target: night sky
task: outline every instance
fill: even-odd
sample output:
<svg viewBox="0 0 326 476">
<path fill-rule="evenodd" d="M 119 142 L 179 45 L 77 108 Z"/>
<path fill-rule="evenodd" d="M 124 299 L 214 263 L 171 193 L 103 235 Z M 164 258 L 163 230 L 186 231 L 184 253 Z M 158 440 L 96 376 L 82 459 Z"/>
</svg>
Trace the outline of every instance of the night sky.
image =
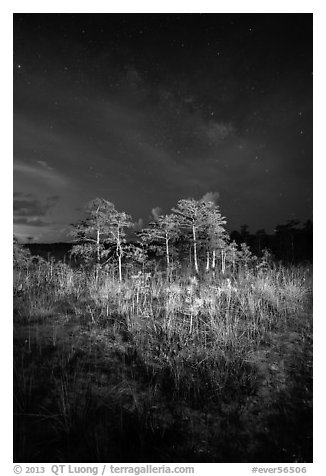
<svg viewBox="0 0 326 476">
<path fill-rule="evenodd" d="M 214 194 L 228 223 L 229 232 L 247 223 L 251 232 L 261 229 L 272 232 L 276 225 L 295 218 L 303 222 L 312 217 L 312 14 L 14 14 L 14 233 L 22 241 L 29 239 L 40 242 L 68 241 L 67 229 L 82 217 L 82 208 L 91 198 L 102 197 L 114 203 L 117 209 L 131 214 L 138 226 L 146 225 L 151 216 L 160 210 L 167 214 L 179 199 L 192 197 L 199 199 L 209 192 Z"/>
</svg>

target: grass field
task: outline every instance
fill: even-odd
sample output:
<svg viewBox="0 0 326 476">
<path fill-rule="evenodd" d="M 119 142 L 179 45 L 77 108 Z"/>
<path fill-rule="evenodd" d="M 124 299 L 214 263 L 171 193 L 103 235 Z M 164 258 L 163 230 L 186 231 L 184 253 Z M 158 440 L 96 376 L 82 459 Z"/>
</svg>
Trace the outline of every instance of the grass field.
<svg viewBox="0 0 326 476">
<path fill-rule="evenodd" d="M 312 275 L 307 267 L 285 267 L 273 265 L 263 270 L 243 269 L 234 276 L 207 276 L 196 282 L 185 272 L 180 271 L 169 278 L 158 272 L 149 274 L 133 271 L 120 283 L 113 273 L 103 272 L 97 275 L 59 263 L 42 263 L 30 269 L 16 269 L 14 300 L 14 462 L 312 462 Z"/>
</svg>

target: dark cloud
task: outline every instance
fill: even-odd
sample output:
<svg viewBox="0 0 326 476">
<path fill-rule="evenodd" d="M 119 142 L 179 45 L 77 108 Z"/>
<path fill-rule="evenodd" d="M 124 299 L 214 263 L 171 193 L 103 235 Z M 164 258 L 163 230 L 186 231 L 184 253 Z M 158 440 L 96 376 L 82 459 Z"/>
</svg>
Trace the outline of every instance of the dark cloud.
<svg viewBox="0 0 326 476">
<path fill-rule="evenodd" d="M 27 199 L 35 197 L 36 196 L 32 193 L 15 192 L 13 192 L 13 196 L 14 198 L 19 197 L 25 197 L 23 198 Z"/>
<path fill-rule="evenodd" d="M 24 221 L 17 221 L 17 217 L 28 217 L 43 216 L 47 215 L 50 210 L 58 199 L 59 197 L 54 195 L 47 198 L 46 202 L 41 202 L 40 200 L 33 198 L 33 194 L 27 194 L 17 193 L 14 195 L 22 198 L 14 198 L 13 206 L 14 216 L 16 219 L 15 224 L 22 223 Z"/>
<path fill-rule="evenodd" d="M 46 222 L 37 217 L 28 217 L 30 218 L 22 217 L 14 217 L 14 224 L 17 225 L 26 225 L 36 227 L 42 227 L 51 225 L 48 223 L 50 222 Z"/>
<path fill-rule="evenodd" d="M 14 200 L 13 208 L 15 217 L 16 216 L 21 216 L 19 217 L 26 216 L 41 215 L 45 215 L 47 212 L 48 208 L 49 208 L 47 204 L 41 204 L 39 201 L 35 200 L 30 200 L 24 199 L 22 200 Z"/>
</svg>

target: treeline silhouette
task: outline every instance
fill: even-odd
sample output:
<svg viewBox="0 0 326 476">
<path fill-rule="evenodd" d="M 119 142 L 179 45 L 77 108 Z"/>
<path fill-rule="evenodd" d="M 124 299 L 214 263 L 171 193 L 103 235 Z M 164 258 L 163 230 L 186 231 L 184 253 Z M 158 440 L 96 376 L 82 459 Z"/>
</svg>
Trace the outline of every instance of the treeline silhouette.
<svg viewBox="0 0 326 476">
<path fill-rule="evenodd" d="M 259 230 L 254 233 L 250 233 L 248 225 L 242 225 L 240 231 L 233 231 L 230 235 L 231 241 L 234 240 L 237 244 L 246 243 L 250 248 L 253 254 L 260 257 L 264 249 L 268 249 L 272 254 L 273 259 L 279 261 L 286 263 L 298 263 L 306 261 L 312 262 L 313 258 L 313 224 L 311 220 L 307 220 L 303 225 L 297 220 L 289 220 L 287 223 L 276 226 L 273 234 L 267 234 L 264 229 Z"/>
<path fill-rule="evenodd" d="M 238 244 L 245 243 L 249 246 L 252 253 L 260 258 L 265 248 L 270 251 L 274 260 L 286 263 L 298 263 L 306 261 L 312 262 L 313 258 L 313 223 L 308 219 L 303 225 L 297 220 L 291 220 L 283 224 L 277 225 L 273 234 L 267 234 L 263 228 L 254 233 L 250 233 L 248 225 L 242 225 L 240 231 L 235 230 L 230 233 L 230 239 Z M 23 246 L 29 249 L 32 255 L 36 256 L 40 256 L 45 259 L 54 258 L 54 259 L 69 262 L 70 260 L 70 252 L 74 243 L 28 243 Z"/>
</svg>

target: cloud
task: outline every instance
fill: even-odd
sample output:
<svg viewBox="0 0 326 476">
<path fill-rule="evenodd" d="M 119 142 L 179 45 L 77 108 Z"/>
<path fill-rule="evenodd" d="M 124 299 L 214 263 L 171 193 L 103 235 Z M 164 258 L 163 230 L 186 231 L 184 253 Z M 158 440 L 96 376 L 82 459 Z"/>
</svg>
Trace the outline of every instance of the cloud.
<svg viewBox="0 0 326 476">
<path fill-rule="evenodd" d="M 31 193 L 18 192 L 14 192 L 13 195 L 14 199 L 16 197 L 18 197 L 33 198 L 35 195 Z"/>
<path fill-rule="evenodd" d="M 229 121 L 224 120 L 222 113 L 215 113 L 213 110 L 207 118 L 208 111 L 203 108 L 202 103 L 196 95 L 186 93 L 182 95 L 179 93 L 180 85 L 170 85 L 170 90 L 162 87 L 158 92 L 158 97 L 161 116 L 170 124 L 170 128 L 174 130 L 175 140 L 192 145 L 192 147 L 214 147 L 219 146 L 228 138 L 234 136 L 236 129 L 234 124 Z"/>
<path fill-rule="evenodd" d="M 17 200 L 14 199 L 13 207 L 14 213 L 15 216 L 19 216 L 21 217 L 26 216 L 45 215 L 47 212 L 48 208 L 49 208 L 47 204 L 43 204 L 41 203 L 37 200 L 36 199 L 32 200 L 25 199 Z"/>
<path fill-rule="evenodd" d="M 203 133 L 206 137 L 211 145 L 219 143 L 224 140 L 234 132 L 234 128 L 232 124 L 228 123 L 209 121 L 208 123 L 202 126 Z"/>
<path fill-rule="evenodd" d="M 44 168 L 49 171 L 52 171 L 53 169 L 53 167 L 50 167 L 47 162 L 42 160 L 38 160 L 37 163 L 41 165 Z"/>
<path fill-rule="evenodd" d="M 141 218 L 139 218 L 133 225 L 133 230 L 135 231 L 139 231 L 143 229 L 144 225 L 144 220 Z"/>
<path fill-rule="evenodd" d="M 55 195 L 48 197 L 46 201 L 43 203 L 39 200 L 35 198 L 33 199 L 33 194 L 28 194 L 16 193 L 15 195 L 18 199 L 14 197 L 13 208 L 15 220 L 15 223 L 27 223 L 23 221 L 17 222 L 18 218 L 22 220 L 22 217 L 30 217 L 30 219 L 41 216 L 45 216 L 51 208 L 52 208 L 59 197 Z"/>
<path fill-rule="evenodd" d="M 220 196 L 219 192 L 207 192 L 200 200 L 200 201 L 208 203 L 208 202 L 212 202 L 212 203 L 216 204 Z"/>
<path fill-rule="evenodd" d="M 70 227 L 62 226 L 62 223 L 56 222 L 46 222 L 38 217 L 31 217 L 29 218 L 23 217 L 14 220 L 14 235 L 18 238 L 23 242 L 31 241 L 31 240 L 40 242 L 41 243 L 52 243 L 55 241 L 67 241 L 67 232 Z"/>
<path fill-rule="evenodd" d="M 27 178 L 31 178 L 38 181 L 45 182 L 50 186 L 61 187 L 67 185 L 68 183 L 67 179 L 61 174 L 48 167 L 44 167 L 43 163 L 41 166 L 23 163 L 17 159 L 14 163 L 14 172 L 21 174 Z M 42 160 L 38 162 L 43 162 Z"/>
<path fill-rule="evenodd" d="M 156 222 L 163 213 L 163 211 L 160 207 L 156 206 L 158 207 L 154 207 L 151 211 L 151 215 L 150 219 L 154 218 L 154 219 Z"/>
<path fill-rule="evenodd" d="M 134 89 L 138 88 L 143 82 L 143 81 L 140 74 L 138 70 L 131 66 L 130 68 L 129 66 L 126 72 L 126 81 L 128 85 L 129 85 Z"/>
<path fill-rule="evenodd" d="M 49 223 L 45 222 L 38 217 L 39 216 L 35 216 L 33 217 L 24 217 L 14 218 L 14 225 L 25 225 L 39 227 L 49 226 Z"/>
<path fill-rule="evenodd" d="M 27 230 L 24 231 L 16 230 L 14 232 L 15 237 L 22 243 L 33 242 L 41 242 L 42 235 L 33 233 L 33 231 L 27 229 Z"/>
</svg>

